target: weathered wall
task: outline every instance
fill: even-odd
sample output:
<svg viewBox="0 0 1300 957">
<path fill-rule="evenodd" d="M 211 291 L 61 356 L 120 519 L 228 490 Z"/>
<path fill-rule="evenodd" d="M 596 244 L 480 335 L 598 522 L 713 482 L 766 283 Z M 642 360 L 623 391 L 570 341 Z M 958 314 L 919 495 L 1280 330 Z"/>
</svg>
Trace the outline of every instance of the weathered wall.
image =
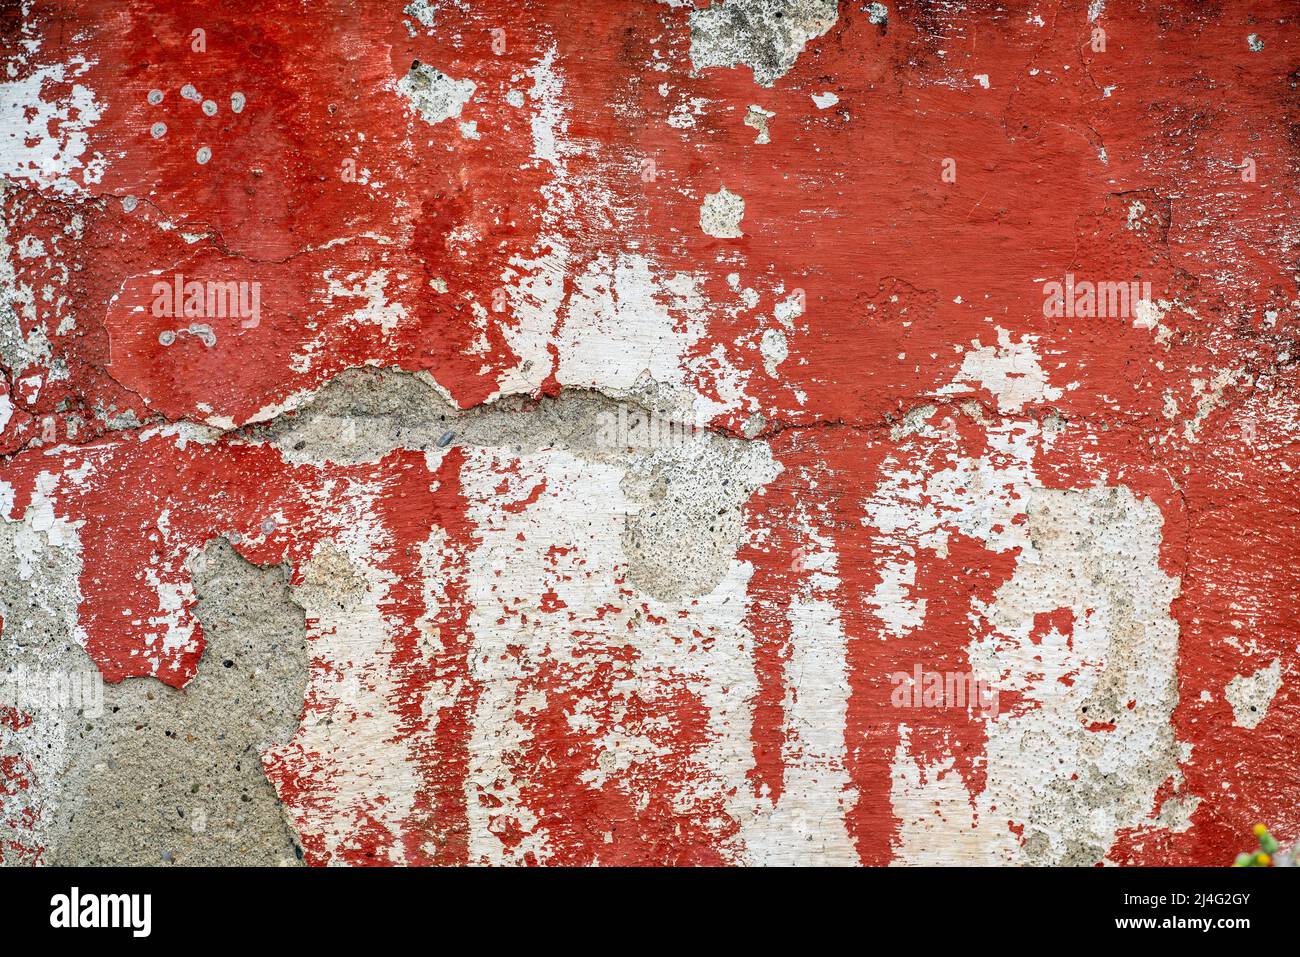
<svg viewBox="0 0 1300 957">
<path fill-rule="evenodd" d="M 6 863 L 1227 863 L 1259 819 L 1287 842 L 1300 836 L 1297 724 L 1300 391 L 1297 387 L 1297 165 L 1300 160 L 1300 11 L 1286 0 L 1074 0 L 1037 4 L 806 0 L 397 0 L 316 4 L 31 0 L 0 6 L 0 569 L 0 858 Z M 1118 285 L 1089 307 L 1087 287 Z"/>
</svg>

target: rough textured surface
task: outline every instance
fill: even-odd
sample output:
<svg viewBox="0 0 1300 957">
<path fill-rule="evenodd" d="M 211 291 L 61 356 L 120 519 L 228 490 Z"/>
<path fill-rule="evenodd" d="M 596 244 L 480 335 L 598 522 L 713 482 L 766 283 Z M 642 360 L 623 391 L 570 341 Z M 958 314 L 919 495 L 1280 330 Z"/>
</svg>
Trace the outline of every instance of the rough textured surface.
<svg viewBox="0 0 1300 957">
<path fill-rule="evenodd" d="M 151 679 L 135 679 L 105 688 L 100 713 L 69 716 L 55 729 L 60 758 L 59 774 L 38 777 L 35 804 L 43 810 L 43 860 L 50 864 L 208 865 L 296 863 L 302 857 L 261 764 L 261 749 L 289 738 L 297 724 L 308 671 L 302 609 L 292 603 L 283 569 L 256 570 L 224 543 L 214 543 L 191 560 L 190 569 L 199 598 L 194 610 L 206 636 L 206 651 L 194 677 L 181 692 Z M 45 659 L 80 662 L 85 656 L 75 645 L 60 642 Z"/>
<path fill-rule="evenodd" d="M 0 695 L 0 858 L 3 863 L 611 864 L 780 863 L 1227 864 L 1260 820 L 1287 846 L 1300 838 L 1296 762 L 1300 424 L 1297 176 L 1300 172 L 1300 34 L 1290 2 L 849 3 L 824 0 L 363 1 L 348 7 L 26 0 L 0 7 Z"/>
</svg>

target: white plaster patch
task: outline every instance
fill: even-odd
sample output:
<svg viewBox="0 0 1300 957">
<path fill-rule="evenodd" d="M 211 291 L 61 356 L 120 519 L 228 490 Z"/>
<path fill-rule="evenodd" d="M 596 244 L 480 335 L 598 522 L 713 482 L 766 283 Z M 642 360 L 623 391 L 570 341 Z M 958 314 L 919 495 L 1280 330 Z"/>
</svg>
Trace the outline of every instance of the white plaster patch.
<svg viewBox="0 0 1300 957">
<path fill-rule="evenodd" d="M 915 590 L 916 563 L 911 560 L 887 560 L 880 566 L 881 578 L 873 592 L 872 603 L 889 637 L 903 637 L 921 626 L 924 621 L 927 608 L 927 600 L 923 597 L 916 597 Z"/>
<path fill-rule="evenodd" d="M 779 329 L 771 327 L 764 330 L 760 342 L 760 350 L 765 370 L 769 376 L 775 378 L 777 374 L 777 369 L 786 359 L 789 353 L 786 335 Z"/>
<path fill-rule="evenodd" d="M 468 573 L 473 673 L 480 690 L 472 731 L 466 796 L 470 826 L 470 862 L 484 865 L 549 860 L 556 837 L 537 816 L 536 796 L 548 766 L 536 764 L 528 749 L 549 746 L 533 729 L 538 719 L 562 707 L 575 741 L 582 741 L 580 781 L 594 793 L 605 792 L 639 809 L 666 786 L 675 810 L 713 831 L 726 859 L 744 861 L 744 843 L 724 836 L 729 821 L 719 813 L 737 801 L 753 759 L 748 734 L 755 681 L 751 638 L 744 626 L 750 565 L 733 559 L 723 578 L 709 594 L 672 603 L 630 593 L 622 585 L 628 566 L 621 541 L 621 519 L 641 507 L 624 495 L 624 468 L 581 460 L 562 452 L 520 456 L 476 449 L 461 472 L 471 520 L 480 537 Z M 705 708 L 705 740 L 686 757 L 675 752 L 672 715 L 683 695 Z M 639 703 L 637 717 L 628 708 L 633 696 Z"/>
<path fill-rule="evenodd" d="M 850 691 L 846 661 L 847 643 L 840 617 L 830 597 L 839 579 L 832 579 L 831 587 L 800 599 L 791 606 L 791 654 L 784 673 L 787 695 L 784 703 L 786 747 L 783 751 L 784 785 L 780 800 L 774 804 L 760 799 L 751 811 L 740 807 L 734 812 L 744 823 L 745 863 L 755 866 L 854 866 L 861 863 L 846 824 L 846 815 L 858 797 L 847 772 L 844 734 Z M 748 789 L 741 789 L 735 803 L 740 804 Z M 833 570 L 836 558 L 831 552 L 829 566 Z"/>
<path fill-rule="evenodd" d="M 306 612 L 308 645 L 317 665 L 311 668 L 302 723 L 289 742 L 264 750 L 263 759 L 268 765 L 286 767 L 296 793 L 280 795 L 298 832 L 318 839 L 324 851 L 333 857 L 354 844 L 359 831 L 368 825 L 385 830 L 396 838 L 408 820 L 422 784 L 413 750 L 421 746 L 420 736 L 402 732 L 406 719 L 396 712 L 397 691 L 393 666 L 394 623 L 382 610 L 397 579 L 380 566 L 393 544 L 373 510 L 377 489 L 358 486 L 345 489 L 327 488 L 320 493 L 319 509 L 350 518 L 332 541 L 323 542 L 301 569 L 301 583 L 294 588 L 294 599 Z M 390 862 L 399 865 L 407 858 L 402 840 L 393 839 Z M 436 548 L 439 531 L 425 548 Z M 442 688 L 436 685 L 430 694 L 435 700 Z M 425 713 L 438 714 L 432 704 Z"/>
<path fill-rule="evenodd" d="M 189 611 L 196 599 L 190 576 L 176 574 L 175 580 L 164 580 L 158 573 L 158 569 L 151 566 L 144 569 L 145 580 L 157 593 L 159 611 L 142 623 L 149 629 L 144 636 L 147 656 L 152 673 L 157 674 L 162 664 L 163 656 L 173 661 L 181 653 L 191 649 L 195 636 L 195 621 Z"/>
<path fill-rule="evenodd" d="M 1177 700 L 1176 670 L 1178 626 L 1169 611 L 1179 583 L 1159 569 L 1162 518 L 1156 506 L 1123 488 L 1098 488 L 1075 490 L 1028 489 L 1029 541 L 1012 576 L 984 613 L 996 632 L 971 644 L 970 659 L 974 676 L 1034 704 L 987 719 L 986 786 L 974 795 L 952 768 L 952 758 L 929 762 L 915 758 L 905 734 L 894 760 L 893 812 L 903 821 L 897 860 L 909 863 L 984 863 L 1092 864 L 1103 860 L 1121 829 L 1148 825 L 1186 826 L 1186 802 L 1157 818 L 1156 793 L 1169 779 L 1179 784 L 1179 747 L 1169 721 Z M 1068 610 L 1072 633 L 1033 634 L 1037 615 Z"/>
<path fill-rule="evenodd" d="M 45 331 L 45 324 L 37 321 L 37 293 L 30 285 L 19 280 L 14 264 L 14 244 L 10 240 L 7 217 L 0 217 L 0 358 L 16 378 L 31 367 L 46 368 L 52 355 L 51 345 Z M 4 201 L 7 191 L 18 187 L 6 184 L 0 175 L 0 202 Z M 32 331 L 24 334 L 23 325 Z"/>
<path fill-rule="evenodd" d="M 654 273 L 651 261 L 642 255 L 627 255 L 610 264 L 597 263 L 575 278 L 565 321 L 554 341 L 560 351 L 559 377 L 563 383 L 598 387 L 618 393 L 630 390 L 645 369 L 655 381 L 668 383 L 680 381 L 680 359 L 701 333 L 682 329 L 667 305 L 673 293 L 686 294 L 694 284 L 694 278 L 681 274 L 663 281 Z"/>
<path fill-rule="evenodd" d="M 986 715 L 970 710 L 968 718 L 986 723 L 985 786 L 973 793 L 953 753 L 919 752 L 908 710 L 899 708 L 900 743 L 894 756 L 892 805 L 901 825 L 895 857 L 897 864 L 1094 863 L 1104 860 L 1120 829 L 1143 826 L 1185 829 L 1197 799 L 1179 794 L 1181 745 L 1174 739 L 1170 716 L 1177 702 L 1176 673 L 1178 626 L 1170 611 L 1179 583 L 1159 567 L 1163 518 L 1157 506 L 1122 487 L 1046 490 L 1033 467 L 1039 448 L 1050 448 L 1057 434 L 1052 424 L 1004 417 L 988 421 L 972 403 L 959 412 L 921 406 L 892 435 L 900 443 L 867 501 L 865 524 L 881 532 L 880 584 L 873 597 L 884 640 L 925 627 L 925 614 L 908 588 L 916 573 L 909 564 L 945 559 L 952 533 L 981 542 L 990 552 L 1017 555 L 1016 571 L 989 602 L 970 603 L 969 676 L 1022 705 Z M 958 375 L 992 381 L 999 396 L 1017 408 L 1023 397 L 987 352 Z M 985 427 L 985 450 L 977 459 L 961 453 L 954 415 L 969 415 Z M 1155 794 L 1172 780 L 1175 793 L 1158 809 Z M 1038 367 L 1030 352 L 1022 362 Z"/>
<path fill-rule="evenodd" d="M 34 69 L 21 78 L 0 82 L 0 176 L 50 188 L 62 194 L 84 193 L 88 185 L 100 182 L 104 160 L 99 153 L 86 160 L 88 132 L 102 116 L 103 106 L 89 88 L 72 81 L 90 70 L 93 63 L 77 56 L 65 64 L 53 64 Z"/>
<path fill-rule="evenodd" d="M 332 270 L 325 270 L 324 277 L 327 283 L 326 298 L 331 302 L 336 299 L 361 299 L 363 303 L 347 317 L 351 323 L 377 325 L 386 332 L 390 332 L 407 316 L 404 305 L 397 301 L 387 301 L 386 288 L 389 276 L 388 270 L 381 269 L 370 273 L 350 273 L 340 280 L 334 276 Z"/>
<path fill-rule="evenodd" d="M 532 80 L 531 97 L 534 104 L 534 113 L 530 121 L 533 144 L 532 156 L 548 163 L 562 173 L 567 172 L 563 159 L 577 151 L 566 141 L 568 122 L 563 95 L 563 80 L 556 64 L 557 48 L 553 43 L 541 59 L 526 72 Z M 525 105 L 520 93 L 519 106 Z M 551 192 L 547 198 L 555 198 Z"/>
<path fill-rule="evenodd" d="M 501 276 L 509 315 L 497 317 L 497 328 L 519 359 L 517 367 L 504 371 L 497 394 L 534 393 L 552 372 L 562 384 L 593 388 L 615 397 L 630 395 L 636 384 L 648 379 L 694 403 L 702 422 L 723 409 L 736 409 L 751 404 L 742 391 L 748 374 L 737 370 L 719 343 L 700 354 L 710 324 L 726 305 L 704 300 L 694 276 L 682 273 L 663 274 L 651 257 L 634 250 L 612 251 L 582 262 L 569 245 L 568 224 L 576 220 L 601 219 L 614 201 L 601 177 L 569 171 L 569 160 L 587 147 L 570 139 L 567 104 L 553 46 L 531 70 L 533 158 L 550 165 L 554 179 L 541 190 L 546 201 L 543 234 L 530 256 L 515 256 Z M 711 384 L 717 397 L 707 396 L 693 384 L 697 377 Z"/>
<path fill-rule="evenodd" d="M 1133 324 L 1135 328 L 1154 329 L 1158 327 L 1170 307 L 1170 303 L 1158 300 L 1137 299 L 1132 305 L 1134 320 Z"/>
<path fill-rule="evenodd" d="M 1061 389 L 1050 386 L 1035 350 L 1036 337 L 1026 335 L 1014 343 L 1008 331 L 997 327 L 998 345 L 982 346 L 977 342 L 965 355 L 961 369 L 954 383 L 938 390 L 938 394 L 960 394 L 966 390 L 961 383 L 976 383 L 994 394 L 1001 413 L 1019 413 L 1027 404 L 1058 400 L 1063 394 Z"/>
<path fill-rule="evenodd" d="M 455 80 L 426 64 L 417 62 L 396 85 L 398 93 L 409 100 L 411 108 L 426 122 L 433 125 L 458 116 L 475 92 L 476 86 L 471 80 Z"/>
<path fill-rule="evenodd" d="M 404 8 L 403 12 L 414 18 L 425 28 L 433 27 L 435 20 L 436 10 L 429 0 L 411 0 Z"/>
<path fill-rule="evenodd" d="M 1229 681 L 1224 694 L 1232 707 L 1236 726 L 1253 730 L 1266 716 L 1270 705 L 1281 685 L 1281 658 L 1274 660 L 1271 664 L 1249 675 L 1240 675 Z"/>
<path fill-rule="evenodd" d="M 898 542 L 899 556 L 881 561 L 912 562 L 916 542 L 946 555 L 946 540 L 951 531 L 986 542 L 992 551 L 1005 551 L 1029 545 L 1021 516 L 1025 514 L 1029 489 L 1039 484 L 1032 465 L 1035 447 L 1044 437 L 1036 422 L 1008 420 L 987 426 L 986 451 L 978 458 L 958 455 L 952 436 L 926 428 L 913 441 L 927 453 L 917 461 L 890 466 L 868 498 L 868 523 Z M 914 612 L 907 606 L 899 612 L 908 621 Z M 929 506 L 917 505 L 922 501 L 932 502 Z"/>
<path fill-rule="evenodd" d="M 1183 438 L 1189 442 L 1196 441 L 1201 425 L 1212 412 L 1226 404 L 1225 391 L 1242 380 L 1249 380 L 1249 374 L 1232 369 L 1219 369 L 1209 381 L 1202 378 L 1192 378 L 1192 385 L 1196 393 L 1196 412 L 1183 422 Z"/>
<path fill-rule="evenodd" d="M 41 552 L 48 548 L 72 548 L 80 555 L 78 523 L 69 522 L 57 515 L 55 493 L 60 482 L 60 476 L 44 471 L 37 475 L 24 522 L 15 532 L 14 545 L 17 555 L 17 569 L 19 577 L 28 582 L 33 578 L 33 569 L 39 564 Z"/>
</svg>

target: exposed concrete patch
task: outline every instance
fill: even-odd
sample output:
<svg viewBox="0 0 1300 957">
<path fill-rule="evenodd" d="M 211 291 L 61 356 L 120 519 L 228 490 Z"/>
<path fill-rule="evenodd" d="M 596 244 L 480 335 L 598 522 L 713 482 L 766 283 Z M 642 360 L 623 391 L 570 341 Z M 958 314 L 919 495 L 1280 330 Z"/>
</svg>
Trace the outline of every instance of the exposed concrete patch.
<svg viewBox="0 0 1300 957">
<path fill-rule="evenodd" d="M 13 838 L 8 849 L 0 841 L 0 864 L 35 862 L 48 842 L 48 832 L 63 803 L 59 782 L 72 756 L 70 742 L 82 720 L 81 709 L 54 707 L 26 713 L 30 723 L 20 718 L 11 722 L 18 699 L 8 700 L 17 676 L 98 672 L 79 644 L 77 620 L 82 562 L 80 544 L 71 529 L 55 522 L 46 497 L 32 504 L 21 521 L 0 521 L 0 673 L 4 695 L 0 696 L 0 759 L 11 758 L 17 762 L 16 779 L 0 772 L 0 824 Z M 5 483 L 0 482 L 0 501 L 5 498 Z"/>
<path fill-rule="evenodd" d="M 629 455 L 661 446 L 665 426 L 672 425 L 675 443 L 694 433 L 698 423 L 682 416 L 672 400 L 647 379 L 635 387 L 626 401 L 616 401 L 595 390 L 566 389 L 557 397 L 534 400 L 524 396 L 510 396 L 462 411 L 449 402 L 429 376 L 392 370 L 352 369 L 330 381 L 299 409 L 251 432 L 272 442 L 287 461 L 297 464 L 376 462 L 394 449 L 429 450 L 450 444 L 508 448 L 520 454 L 559 448 L 596 461 L 626 461 Z"/>
<path fill-rule="evenodd" d="M 226 542 L 216 542 L 190 560 L 207 645 L 195 678 L 180 692 L 151 679 L 133 679 L 105 688 L 104 714 L 69 729 L 69 747 L 74 753 L 58 783 L 62 801 L 48 836 L 47 861 L 52 864 L 117 865 L 278 865 L 298 863 L 301 856 L 280 804 L 262 769 L 260 750 L 288 738 L 297 725 L 308 673 L 303 611 L 291 601 L 284 567 L 258 568 L 243 560 Z"/>
<path fill-rule="evenodd" d="M 700 209 L 700 227 L 706 234 L 719 238 L 740 238 L 744 235 L 740 228 L 740 223 L 744 215 L 745 205 L 743 198 L 729 191 L 723 186 L 717 192 L 706 195 Z"/>
<path fill-rule="evenodd" d="M 87 860 L 224 860 L 224 851 L 167 830 L 213 828 L 161 775 L 208 767 L 183 749 L 259 745 L 164 736 L 239 710 L 196 646 L 195 602 L 236 608 L 221 583 L 271 588 L 311 655 L 304 712 L 287 742 L 278 710 L 260 760 L 311 863 L 1160 863 L 1227 863 L 1256 820 L 1294 837 L 1300 810 L 1249 760 L 1293 731 L 1285 685 L 1300 661 L 1288 551 L 1300 529 L 1291 237 L 1295 197 L 1275 188 L 1295 149 L 1274 109 L 1296 66 L 1257 10 L 1160 11 L 1091 0 L 1063 21 L 1046 9 L 990 18 L 954 3 L 909 5 L 825 0 L 659 0 L 659 4 L 471 4 L 461 0 L 397 0 L 374 17 L 336 10 L 317 23 L 228 4 L 227 37 L 257 39 L 238 86 L 206 89 L 185 42 L 158 47 L 155 77 L 120 68 L 138 59 L 139 11 L 86 3 L 70 18 L 29 2 L 13 17 L 15 59 L 0 87 L 19 108 L 0 128 L 4 224 L 0 224 L 0 666 L 83 671 L 86 646 L 107 674 L 155 672 L 185 692 L 137 679 L 108 691 L 122 716 L 76 708 L 0 718 L 0 856 L 73 860 L 74 839 L 100 843 Z M 148 276 L 180 274 L 264 287 L 264 322 L 248 328 L 202 305 L 183 338 L 149 308 Z M 1151 280 L 1130 321 L 1041 322 L 1038 286 L 1068 269 L 1093 281 Z M 917 661 L 996 683 L 1007 710 L 909 711 L 883 694 L 886 676 Z M 1170 45 L 1184 52 L 1107 76 L 1104 43 L 1140 35 Z M 292 561 L 292 586 L 243 567 L 199 569 L 214 533 L 261 566 Z M 938 143 L 981 143 L 980 169 L 957 168 Z M 121 743 L 147 799 L 125 791 L 127 770 L 101 771 Z M 915 175 L 881 160 L 881 146 L 926 159 Z M 1030 83 L 1052 96 L 977 96 Z M 690 221 L 724 181 L 709 225 Z M 112 828 L 146 835 L 150 848 L 127 845 Z M 245 777 L 218 779 L 236 800 Z"/>
<path fill-rule="evenodd" d="M 476 85 L 473 81 L 452 79 L 429 65 L 415 61 L 406 75 L 397 84 L 397 91 L 409 100 L 413 109 L 429 124 L 434 125 L 447 119 L 459 116 L 463 107 L 475 93 Z"/>
<path fill-rule="evenodd" d="M 877 593 L 878 615 L 889 637 L 904 637 L 927 617 L 908 583 L 923 547 L 945 557 L 954 531 L 980 541 L 991 552 L 1016 555 L 1015 572 L 986 603 L 973 604 L 975 635 L 968 647 L 971 677 L 997 688 L 1002 702 L 1032 702 L 985 717 L 987 741 L 982 787 L 974 794 L 954 755 L 924 751 L 921 719 L 899 711 L 900 740 L 893 762 L 892 807 L 901 825 L 893 859 L 899 863 L 1093 864 L 1105 859 L 1121 830 L 1146 825 L 1185 831 L 1197 798 L 1183 794 L 1179 761 L 1186 757 L 1170 719 L 1177 703 L 1178 624 L 1170 611 L 1180 583 L 1160 567 L 1164 520 L 1157 505 L 1124 487 L 1045 489 L 1034 467 L 1038 449 L 1056 441 L 1048 424 L 1008 418 L 990 422 L 973 406 L 965 413 L 984 423 L 986 450 L 977 460 L 951 454 L 953 438 L 941 424 L 907 415 L 897 435 L 901 459 L 871 495 L 872 522 L 896 542 Z M 1018 408 L 1027 401 L 1021 387 L 1006 388 L 1001 374 L 978 377 L 1007 405 Z M 1016 367 L 1022 376 L 1037 365 L 1030 352 Z"/>
<path fill-rule="evenodd" d="M 1102 861 L 1120 828 L 1136 826 L 1153 814 L 1157 789 L 1171 778 L 1178 780 L 1179 749 L 1170 718 L 1177 701 L 1178 626 L 1169 613 L 1179 582 L 1159 569 L 1162 517 L 1158 508 L 1121 487 L 1080 490 L 1034 490 L 1028 508 L 1030 534 L 1037 560 L 1022 560 L 1016 575 L 1000 593 L 991 619 L 1001 630 L 1027 638 L 1034 613 L 1069 607 L 1075 620 L 1072 643 L 1057 635 L 1044 638 L 1036 649 L 1028 639 L 1003 662 L 991 648 L 987 662 L 995 668 L 1010 668 L 1027 693 L 1043 706 L 1008 722 L 990 749 L 991 789 L 1006 795 L 1008 816 L 1025 822 L 1023 859 L 1026 863 L 1091 865 Z M 1080 669 L 1075 683 L 1068 687 L 1056 680 L 1056 667 Z"/>
<path fill-rule="evenodd" d="M 507 449 L 522 455 L 560 449 L 588 460 L 616 464 L 628 471 L 623 485 L 628 499 L 641 507 L 628 521 L 624 539 L 632 582 L 665 601 L 709 591 L 721 578 L 736 549 L 745 500 L 775 475 L 777 467 L 766 444 L 723 437 L 633 403 L 618 403 L 595 391 L 567 390 L 557 398 L 534 401 L 516 396 L 461 412 L 445 401 L 426 377 L 385 370 L 353 370 L 330 382 L 307 406 L 261 430 L 290 462 L 349 462 L 376 461 L 395 448 L 422 450 L 436 449 L 450 431 L 454 444 Z"/>
<path fill-rule="evenodd" d="M 724 0 L 690 13 L 692 67 L 696 72 L 711 67 L 731 67 L 741 63 L 751 68 L 756 84 L 767 87 L 790 70 L 808 42 L 826 33 L 838 18 L 837 0 Z"/>
<path fill-rule="evenodd" d="M 754 141 L 756 145 L 762 145 L 770 143 L 769 121 L 776 116 L 775 112 L 766 110 L 757 105 L 750 105 L 745 116 L 744 123 L 758 131 Z"/>
<path fill-rule="evenodd" d="M 756 490 L 774 478 L 779 470 L 766 445 L 711 437 L 676 448 L 659 450 L 634 462 L 622 484 L 625 495 L 641 507 L 629 521 L 622 539 L 631 581 L 643 591 L 665 602 L 710 592 L 723 579 L 739 544 L 744 504 Z"/>
<path fill-rule="evenodd" d="M 1225 695 L 1232 707 L 1235 726 L 1253 729 L 1266 717 L 1270 705 L 1281 685 L 1281 658 L 1249 675 L 1241 675 L 1231 680 L 1226 686 Z"/>
<path fill-rule="evenodd" d="M 767 374 L 775 378 L 777 374 L 777 369 L 788 356 L 789 352 L 787 337 L 783 331 L 772 326 L 764 330 L 760 342 L 760 351 Z"/>
<path fill-rule="evenodd" d="M 434 26 L 436 14 L 436 7 L 428 0 L 411 0 L 404 8 L 403 12 L 417 21 L 426 29 Z"/>
<path fill-rule="evenodd" d="M 773 859 L 803 858 L 811 849 L 798 835 L 799 797 L 769 823 L 743 788 L 753 752 L 744 739 L 754 672 L 743 625 L 749 565 L 736 559 L 746 503 L 779 471 L 766 444 L 692 430 L 664 435 L 647 406 L 576 389 L 537 401 L 512 396 L 463 411 L 450 406 L 427 377 L 384 370 L 358 370 L 342 375 L 296 412 L 251 433 L 270 441 L 293 461 L 370 461 L 398 448 L 425 450 L 432 473 L 451 449 L 464 459 L 458 476 L 476 538 L 466 557 L 475 711 L 470 727 L 468 834 L 443 832 L 435 821 L 422 831 L 422 854 L 467 840 L 471 862 L 545 861 L 565 839 L 538 823 L 537 790 L 555 771 L 533 760 L 534 722 L 573 690 L 579 710 L 565 719 L 579 738 L 606 718 L 586 710 L 598 706 L 587 663 L 609 663 L 626 681 L 670 680 L 702 698 L 710 733 L 682 772 L 665 736 L 678 719 L 612 718 L 595 766 L 583 773 L 584 786 L 639 794 L 646 781 L 667 781 L 680 805 L 706 815 L 710 829 L 730 826 L 715 808 L 727 807 L 753 823 Z M 362 807 L 384 833 L 403 834 L 422 788 L 415 755 L 426 754 L 434 727 L 400 736 L 390 707 L 391 629 L 379 612 L 396 583 L 375 559 L 387 546 L 372 536 L 363 491 L 330 507 L 357 512 L 347 541 L 324 545 L 303 567 L 295 597 L 307 610 L 313 655 L 327 664 L 313 671 L 311 699 L 332 702 L 327 715 L 308 712 L 292 743 L 272 756 L 302 791 L 290 810 L 308 847 L 334 861 L 354 852 L 355 816 Z M 437 528 L 422 548 L 429 627 L 421 652 L 434 659 L 457 640 L 436 624 L 448 568 L 446 534 Z M 421 714 L 442 715 L 471 693 L 465 679 L 450 671 L 423 691 Z M 809 766 L 818 794 L 807 806 L 819 815 L 843 805 L 843 782 Z M 807 702 L 810 741 L 834 755 L 839 734 L 816 734 L 817 717 L 843 705 Z M 392 864 L 411 860 L 411 845 L 397 840 L 380 853 Z M 648 378 L 637 386 L 644 402 L 655 405 L 663 398 Z M 676 708 L 677 694 L 655 692 L 648 706 Z M 825 600 L 810 614 L 814 622 L 836 613 Z M 727 855 L 745 860 L 744 843 L 727 843 Z M 502 841 L 503 829 L 517 829 L 522 841 Z M 573 621 L 605 622 L 592 631 Z"/>
</svg>

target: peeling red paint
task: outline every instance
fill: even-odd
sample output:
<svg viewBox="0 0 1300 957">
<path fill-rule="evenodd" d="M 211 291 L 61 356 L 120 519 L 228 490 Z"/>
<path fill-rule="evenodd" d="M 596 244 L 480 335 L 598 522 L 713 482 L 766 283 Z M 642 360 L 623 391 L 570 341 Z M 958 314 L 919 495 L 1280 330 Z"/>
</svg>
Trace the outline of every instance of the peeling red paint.
<svg viewBox="0 0 1300 957">
<path fill-rule="evenodd" d="M 1116 625 L 1103 601 L 1025 608 L 1025 646 L 993 612 L 1040 561 L 1027 490 L 1124 489 L 1159 515 L 1157 572 L 1176 580 L 1176 698 L 1164 723 L 1180 748 L 1139 821 L 1119 820 L 1104 856 L 1114 863 L 1226 863 L 1259 819 L 1286 843 L 1300 836 L 1288 742 L 1295 732 L 1299 423 L 1295 376 L 1297 91 L 1295 10 L 1280 1 L 1051 8 L 892 4 L 885 24 L 850 2 L 769 89 L 747 68 L 691 70 L 690 8 L 661 3 L 441 4 L 429 30 L 392 2 L 303 12 L 282 2 L 237 11 L 190 3 L 38 3 L 5 13 L 9 82 L 83 60 L 40 84 L 40 100 L 76 102 L 74 83 L 98 104 L 68 186 L 22 162 L 40 143 L 6 144 L 8 266 L 34 302 L 16 321 L 50 349 L 0 381 L 0 480 L 12 488 L 11 523 L 45 500 L 81 543 L 79 620 L 87 651 L 111 683 L 148 674 L 182 688 L 205 650 L 186 563 L 218 536 L 255 564 L 289 563 L 296 586 L 321 550 L 368 522 L 383 649 L 366 665 L 317 654 L 302 721 L 362 726 L 375 717 L 343 688 L 384 661 L 382 760 L 398 760 L 410 793 L 296 738 L 264 759 L 311 864 L 465 864 L 486 839 L 524 863 L 710 864 L 746 860 L 751 823 L 737 807 L 799 805 L 790 770 L 808 755 L 794 716 L 833 689 L 799 683 L 799 613 L 824 592 L 844 638 L 843 827 L 861 864 L 907 862 L 902 749 L 927 787 L 955 779 L 973 814 L 1024 847 L 1036 825 L 984 807 L 1006 784 L 989 765 L 991 719 L 965 707 L 897 711 L 889 676 L 914 668 L 967 674 L 998 660 L 1008 722 L 1104 677 L 1120 652 L 1090 657 L 1079 635 Z M 290 414 L 342 370 L 368 366 L 427 373 L 461 409 L 586 387 L 626 396 L 633 382 L 613 381 L 642 336 L 708 410 L 713 431 L 769 446 L 781 473 L 743 505 L 744 608 L 733 626 L 710 620 L 694 599 L 652 608 L 620 567 L 592 566 L 582 513 L 551 547 L 534 593 L 516 564 L 495 566 L 491 608 L 471 597 L 489 524 L 517 529 L 518 555 L 558 528 L 565 474 L 524 454 L 502 454 L 486 493 L 459 446 L 437 454 L 399 448 L 367 464 L 296 465 L 242 426 Z M 719 688 L 657 662 L 630 632 L 696 652 L 736 636 L 752 636 L 740 748 L 719 758 Z M 1154 317 L 1045 318 L 1043 284 L 1070 276 L 1152 283 Z M 476 610 L 514 656 L 498 782 L 475 778 L 473 748 L 487 680 Z M 156 316 L 153 284 L 183 280 L 260 284 L 260 316 Z M 476 86 L 459 119 L 427 124 L 394 89 L 416 60 Z M 1224 688 L 1277 659 L 1285 678 L 1258 727 L 1238 727 Z M 723 186 L 745 200 L 740 239 L 718 239 L 699 230 L 701 200 Z M 1079 714 L 1070 727 L 1122 738 L 1124 716 Z M 610 580 L 618 600 L 566 600 L 566 587 Z M 617 263 L 635 255 L 654 266 L 643 298 Z M 27 786 L 21 758 L 3 755 L 4 793 Z M 759 342 L 776 329 L 789 351 L 772 373 Z M 772 112 L 768 145 L 743 120 L 751 103 Z M 530 121 L 547 110 L 560 153 L 549 157 Z M 664 310 L 663 326 L 620 326 L 632 308 Z M 218 103 L 211 119 L 177 92 L 187 83 Z M 1115 706 L 1135 717 L 1148 703 L 1117 684 Z M 1079 659 L 1058 675 L 1042 659 L 1059 645 Z M 1140 559 L 1109 539 L 1095 549 L 1135 568 Z M 66 143 L 78 109 L 41 133 Z M 216 439 L 165 424 L 183 420 L 226 430 Z M 307 616 L 313 646 L 339 626 Z M 775 318 L 792 295 L 803 304 L 784 325 Z M 206 53 L 190 51 L 192 28 L 206 29 Z M 4 835 L 19 861 L 41 853 Z M 573 653 L 550 649 L 547 634 L 565 634 Z M 206 322 L 216 343 L 182 328 Z M 806 557 L 833 554 L 833 573 Z M 1186 821 L 1160 815 L 1182 801 Z"/>
</svg>

